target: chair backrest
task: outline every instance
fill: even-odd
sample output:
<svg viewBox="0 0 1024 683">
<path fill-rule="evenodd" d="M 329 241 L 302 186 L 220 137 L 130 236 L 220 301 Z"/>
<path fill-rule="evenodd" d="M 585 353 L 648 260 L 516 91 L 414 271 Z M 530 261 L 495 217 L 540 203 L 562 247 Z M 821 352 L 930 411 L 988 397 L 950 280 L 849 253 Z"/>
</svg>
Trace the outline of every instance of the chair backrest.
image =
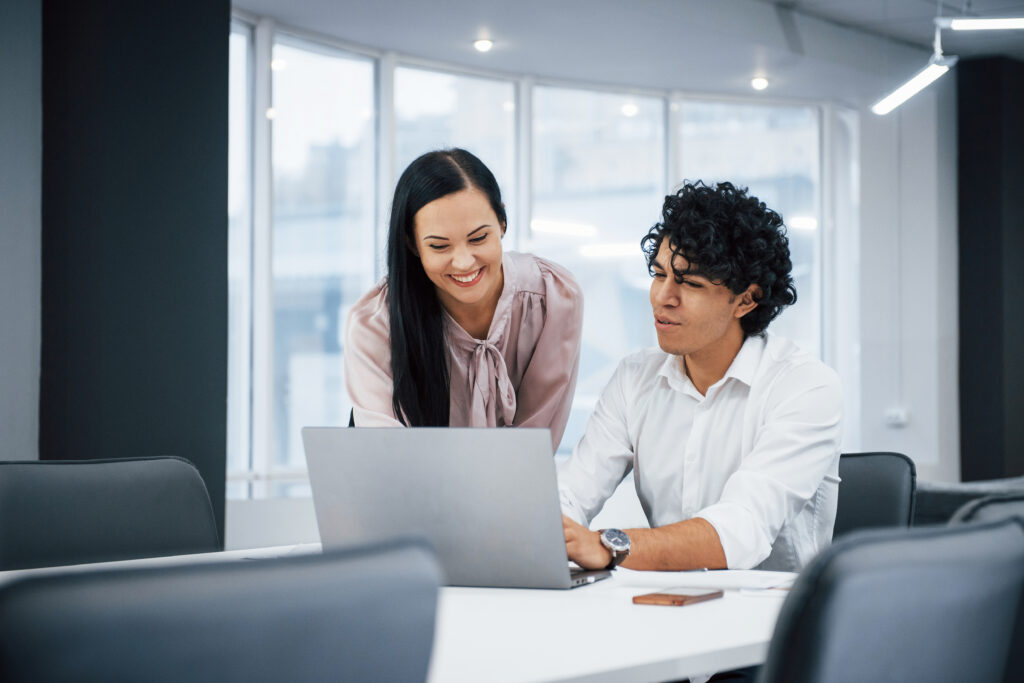
<svg viewBox="0 0 1024 683">
<path fill-rule="evenodd" d="M 804 683 L 856 681 L 1001 681 L 1010 646 L 1018 601 L 1024 588 L 1024 528 L 1016 519 L 996 523 L 910 529 L 879 529 L 860 532 L 840 540 L 813 560 L 797 578 L 781 610 L 762 675 L 761 683 Z"/>
<path fill-rule="evenodd" d="M 1024 523 L 1024 492 L 990 495 L 967 502 L 952 515 L 949 524 L 967 524 L 997 521 L 1014 518 Z M 1019 645 L 1011 650 L 1003 681 L 1018 683 L 1024 680 L 1024 647 Z M 1018 607 L 1017 620 L 1014 630 L 1014 642 L 1024 644 L 1024 595 Z"/>
<path fill-rule="evenodd" d="M 905 455 L 889 452 L 841 454 L 839 465 L 839 496 L 833 538 L 837 538 L 851 531 L 875 527 L 909 527 L 913 514 L 916 483 L 916 469 L 912 460 Z"/>
<path fill-rule="evenodd" d="M 1009 494 L 1001 494 L 982 497 L 968 502 L 958 509 L 950 519 L 950 524 L 986 521 L 995 521 L 1015 517 L 1019 518 L 1024 522 L 1024 492 Z"/>
<path fill-rule="evenodd" d="M 0 588 L 0 681 L 59 681 L 210 681 L 249 683 L 260 681 L 424 681 L 432 646 L 440 571 L 433 552 L 420 542 L 397 542 L 309 556 L 170 566 L 162 568 L 57 573 L 19 580 Z"/>
<path fill-rule="evenodd" d="M 0 462 L 0 569 L 4 570 L 213 551 L 221 550 L 216 521 L 205 484 L 195 467 L 185 459 L 169 456 L 148 458 L 70 461 Z"/>
</svg>

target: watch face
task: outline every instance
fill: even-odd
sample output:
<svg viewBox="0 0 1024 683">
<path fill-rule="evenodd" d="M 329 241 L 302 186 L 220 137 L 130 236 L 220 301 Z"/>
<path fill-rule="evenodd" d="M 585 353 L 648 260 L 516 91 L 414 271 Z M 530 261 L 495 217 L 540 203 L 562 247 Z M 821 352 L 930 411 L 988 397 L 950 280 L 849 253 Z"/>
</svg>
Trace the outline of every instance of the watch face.
<svg viewBox="0 0 1024 683">
<path fill-rule="evenodd" d="M 630 541 L 628 535 L 622 531 L 617 529 L 607 529 L 602 532 L 602 538 L 610 549 L 617 553 L 628 551 L 630 547 Z"/>
</svg>

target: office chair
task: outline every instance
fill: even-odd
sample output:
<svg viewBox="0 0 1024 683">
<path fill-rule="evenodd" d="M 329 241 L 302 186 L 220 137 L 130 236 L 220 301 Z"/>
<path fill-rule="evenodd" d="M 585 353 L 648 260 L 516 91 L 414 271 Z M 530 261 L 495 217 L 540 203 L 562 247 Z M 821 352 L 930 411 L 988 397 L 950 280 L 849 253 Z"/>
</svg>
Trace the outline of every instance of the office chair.
<svg viewBox="0 0 1024 683">
<path fill-rule="evenodd" d="M 949 524 L 971 524 L 981 522 L 991 522 L 1014 518 L 1024 523 L 1024 492 L 1004 494 L 987 496 L 970 501 L 965 504 L 952 515 Z M 1008 683 L 1019 683 L 1024 680 L 1024 649 L 1019 645 L 1011 650 L 1004 679 Z M 1024 595 L 1018 608 L 1017 621 L 1014 630 L 1014 642 L 1024 644 Z"/>
<path fill-rule="evenodd" d="M 424 681 L 432 647 L 440 570 L 432 551 L 421 541 L 393 541 L 385 544 L 286 558 L 178 565 L 156 568 L 55 573 L 17 580 L 0 588 L 0 680 L 15 682 L 113 681 L 254 683 L 267 681 Z"/>
<path fill-rule="evenodd" d="M 193 465 L 180 457 L 164 457 L 99 460 L 0 462 L 0 570 L 215 551 L 222 549 L 211 504 L 204 482 Z"/>
<path fill-rule="evenodd" d="M 981 497 L 968 502 L 959 508 L 951 517 L 950 524 L 968 523 L 982 521 L 995 521 L 1015 517 L 1021 519 L 1024 523 L 1024 492 L 1018 493 L 1000 494 Z"/>
<path fill-rule="evenodd" d="M 839 496 L 833 538 L 838 538 L 851 531 L 874 527 L 908 527 L 913 517 L 916 482 L 916 469 L 913 461 L 903 454 L 886 452 L 841 454 L 839 464 Z"/>
<path fill-rule="evenodd" d="M 1002 678 L 1024 580 L 1024 527 L 1017 519 L 994 523 L 912 529 L 874 529 L 848 535 L 815 558 L 799 575 L 781 609 L 762 674 L 761 683 L 832 683 L 874 681 L 998 681 Z"/>
</svg>

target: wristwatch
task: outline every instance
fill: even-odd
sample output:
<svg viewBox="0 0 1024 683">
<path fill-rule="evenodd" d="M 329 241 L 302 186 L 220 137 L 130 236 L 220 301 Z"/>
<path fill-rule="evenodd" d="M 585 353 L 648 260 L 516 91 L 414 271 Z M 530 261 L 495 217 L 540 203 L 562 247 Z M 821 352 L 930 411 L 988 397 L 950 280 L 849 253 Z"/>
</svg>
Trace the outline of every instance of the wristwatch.
<svg viewBox="0 0 1024 683">
<path fill-rule="evenodd" d="M 613 569 L 623 561 L 629 555 L 631 545 L 629 537 L 626 533 L 619 529 L 603 529 L 599 531 L 599 537 L 602 545 L 611 552 L 612 558 L 606 569 Z"/>
</svg>

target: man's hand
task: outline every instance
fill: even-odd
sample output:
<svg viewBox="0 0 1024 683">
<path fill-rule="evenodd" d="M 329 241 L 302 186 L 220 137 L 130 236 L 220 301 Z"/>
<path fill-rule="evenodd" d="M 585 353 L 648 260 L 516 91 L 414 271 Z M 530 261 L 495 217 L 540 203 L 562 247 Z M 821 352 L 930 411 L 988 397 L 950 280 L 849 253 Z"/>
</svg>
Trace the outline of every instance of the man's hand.
<svg viewBox="0 0 1024 683">
<path fill-rule="evenodd" d="M 601 569 L 606 567 L 610 564 L 612 557 L 611 552 L 600 541 L 599 533 L 588 529 L 562 514 L 564 536 L 566 541 L 567 557 L 585 569 Z"/>
</svg>

